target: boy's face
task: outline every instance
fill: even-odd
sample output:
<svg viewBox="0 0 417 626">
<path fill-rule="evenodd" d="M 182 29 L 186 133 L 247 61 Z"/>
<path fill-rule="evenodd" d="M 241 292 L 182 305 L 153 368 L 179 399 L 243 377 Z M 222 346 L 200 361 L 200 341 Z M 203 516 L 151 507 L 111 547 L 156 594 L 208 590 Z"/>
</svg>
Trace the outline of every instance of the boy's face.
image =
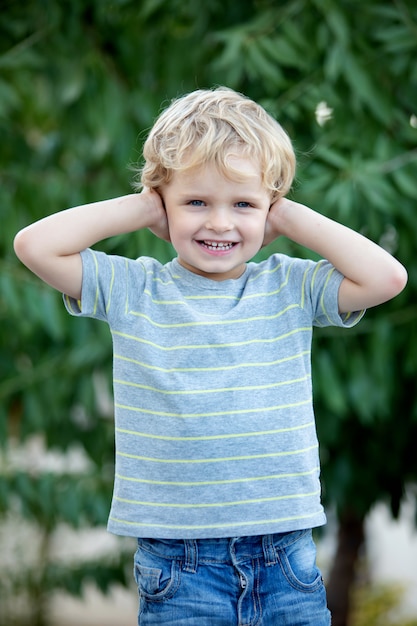
<svg viewBox="0 0 417 626">
<path fill-rule="evenodd" d="M 266 222 L 271 201 L 269 193 L 262 184 L 260 169 L 249 159 L 238 155 L 234 155 L 229 158 L 230 166 L 242 174 L 242 180 L 236 181 L 223 176 L 213 163 L 181 172 L 175 172 L 171 181 L 160 190 L 166 209 L 171 241 L 178 255 L 179 262 L 187 269 L 202 276 L 218 281 L 237 278 L 244 272 L 246 262 L 258 252 L 263 243 Z"/>
</svg>

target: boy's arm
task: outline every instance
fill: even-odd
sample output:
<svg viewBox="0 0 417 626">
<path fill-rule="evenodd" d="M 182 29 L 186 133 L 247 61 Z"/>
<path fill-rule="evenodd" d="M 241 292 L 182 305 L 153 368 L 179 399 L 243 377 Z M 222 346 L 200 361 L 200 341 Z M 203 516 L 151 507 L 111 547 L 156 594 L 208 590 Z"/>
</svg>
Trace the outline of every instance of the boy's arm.
<svg viewBox="0 0 417 626">
<path fill-rule="evenodd" d="M 139 194 L 131 194 L 113 199 L 84 205 L 63 211 L 45 218 L 25 228 L 16 235 L 14 242 L 15 251 L 20 260 L 33 272 L 54 288 L 76 299 L 81 298 L 82 274 L 81 251 L 106 238 L 144 228 L 150 228 L 154 233 L 163 238 L 169 238 L 166 217 L 160 196 L 154 191 L 146 191 Z"/>
<path fill-rule="evenodd" d="M 334 265 L 345 277 L 339 289 L 339 312 L 344 313 L 365 309 L 382 303 L 392 298 L 402 291 L 407 281 L 407 271 L 395 258 L 382 248 L 357 232 L 326 217 L 301 204 L 282 198 L 271 206 L 266 231 L 266 243 L 281 234 L 314 251 Z"/>
</svg>

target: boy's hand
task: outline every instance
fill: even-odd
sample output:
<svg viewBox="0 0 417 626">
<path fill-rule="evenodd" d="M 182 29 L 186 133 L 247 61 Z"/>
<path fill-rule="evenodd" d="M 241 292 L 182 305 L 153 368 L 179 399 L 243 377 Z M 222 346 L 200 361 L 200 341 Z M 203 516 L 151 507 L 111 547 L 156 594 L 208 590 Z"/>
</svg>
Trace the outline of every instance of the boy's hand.
<svg viewBox="0 0 417 626">
<path fill-rule="evenodd" d="M 283 211 L 290 205 L 295 203 L 283 197 L 275 201 L 271 206 L 266 220 L 265 231 L 263 246 L 266 246 L 276 239 L 280 236 L 284 235 L 280 227 Z"/>
<path fill-rule="evenodd" d="M 147 188 L 143 188 L 140 197 L 147 201 L 152 217 L 152 223 L 148 225 L 149 230 L 159 238 L 169 242 L 170 240 L 169 228 L 165 209 L 162 198 L 156 190 Z"/>
</svg>

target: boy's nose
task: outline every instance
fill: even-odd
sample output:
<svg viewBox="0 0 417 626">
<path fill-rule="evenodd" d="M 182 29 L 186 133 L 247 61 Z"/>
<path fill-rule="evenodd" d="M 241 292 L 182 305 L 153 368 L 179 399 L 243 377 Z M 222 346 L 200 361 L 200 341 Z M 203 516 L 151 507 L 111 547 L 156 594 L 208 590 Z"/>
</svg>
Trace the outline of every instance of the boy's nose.
<svg viewBox="0 0 417 626">
<path fill-rule="evenodd" d="M 218 208 L 213 208 L 208 215 L 207 220 L 205 226 L 210 230 L 221 233 L 222 232 L 227 232 L 233 228 L 233 224 L 230 213 L 227 208 L 220 207 Z"/>
</svg>

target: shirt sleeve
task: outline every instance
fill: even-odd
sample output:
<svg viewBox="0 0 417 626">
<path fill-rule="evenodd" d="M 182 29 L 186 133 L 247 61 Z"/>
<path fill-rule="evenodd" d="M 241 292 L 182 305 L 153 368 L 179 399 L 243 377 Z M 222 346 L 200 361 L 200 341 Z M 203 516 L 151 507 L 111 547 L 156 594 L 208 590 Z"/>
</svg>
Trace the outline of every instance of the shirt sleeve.
<svg viewBox="0 0 417 626">
<path fill-rule="evenodd" d="M 348 328 L 355 326 L 361 320 L 365 313 L 365 310 L 351 312 L 340 314 L 338 301 L 339 289 L 344 277 L 336 268 L 327 261 L 323 260 L 312 264 L 308 263 L 304 279 L 304 286 L 303 295 L 309 302 L 313 310 L 313 325 L 318 327 L 331 326 L 336 326 Z"/>
<path fill-rule="evenodd" d="M 110 323 L 128 311 L 129 307 L 129 295 L 134 291 L 136 299 L 144 288 L 145 272 L 143 267 L 139 260 L 135 261 L 120 256 L 110 255 L 90 249 L 85 249 L 81 254 L 83 274 L 81 300 L 77 300 L 64 294 L 63 298 L 66 309 L 72 315 L 82 317 L 89 317 L 105 321 Z"/>
</svg>

